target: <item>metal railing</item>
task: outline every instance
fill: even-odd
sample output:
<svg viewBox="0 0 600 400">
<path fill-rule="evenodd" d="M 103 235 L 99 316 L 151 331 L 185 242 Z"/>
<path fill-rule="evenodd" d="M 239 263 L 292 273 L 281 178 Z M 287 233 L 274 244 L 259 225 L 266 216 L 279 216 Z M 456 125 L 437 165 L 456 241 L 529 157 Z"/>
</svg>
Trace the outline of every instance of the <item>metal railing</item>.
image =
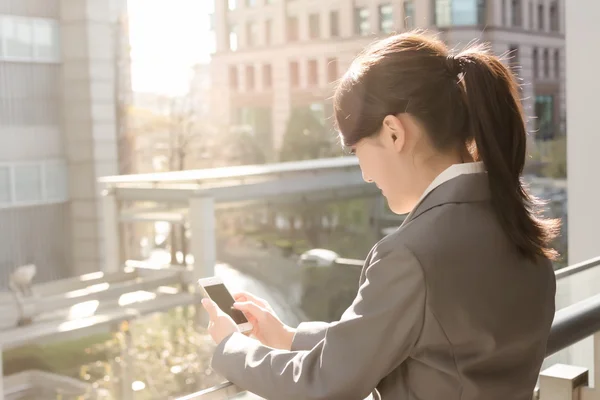
<svg viewBox="0 0 600 400">
<path fill-rule="evenodd" d="M 546 358 L 588 337 L 600 332 L 600 294 L 564 308 L 556 312 L 547 346 Z M 215 400 L 230 399 L 245 392 L 230 382 L 226 382 L 218 386 L 177 399 L 180 400 Z M 595 267 L 600 266 L 600 256 L 593 259 L 564 268 L 556 271 L 556 279 L 560 280 Z M 361 260 L 335 259 L 335 264 L 355 267 L 362 264 Z M 587 385 L 587 372 L 578 380 L 573 380 L 574 389 Z M 533 395 L 533 399 L 540 399 L 541 392 L 538 386 Z M 542 400 L 546 399 L 542 395 Z"/>
</svg>

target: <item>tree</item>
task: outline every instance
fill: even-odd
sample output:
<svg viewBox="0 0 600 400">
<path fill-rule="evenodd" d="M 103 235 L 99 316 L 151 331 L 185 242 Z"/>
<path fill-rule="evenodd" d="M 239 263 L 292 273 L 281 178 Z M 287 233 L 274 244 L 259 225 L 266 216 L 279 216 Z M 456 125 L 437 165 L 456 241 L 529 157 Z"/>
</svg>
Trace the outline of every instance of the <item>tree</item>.
<svg viewBox="0 0 600 400">
<path fill-rule="evenodd" d="M 323 158 L 341 154 L 341 149 L 335 149 L 334 144 L 335 136 L 317 119 L 312 111 L 308 107 L 304 108 L 295 108 L 291 113 L 283 139 L 280 157 L 280 161 L 290 161 Z"/>
</svg>

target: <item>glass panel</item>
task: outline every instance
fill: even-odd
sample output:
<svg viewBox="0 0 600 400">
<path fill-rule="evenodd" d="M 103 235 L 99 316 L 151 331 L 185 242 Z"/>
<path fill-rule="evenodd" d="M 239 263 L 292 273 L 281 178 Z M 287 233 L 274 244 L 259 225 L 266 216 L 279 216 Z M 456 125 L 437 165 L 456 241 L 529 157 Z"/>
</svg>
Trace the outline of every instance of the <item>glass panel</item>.
<svg viewBox="0 0 600 400">
<path fill-rule="evenodd" d="M 384 33 L 388 33 L 388 34 L 392 32 L 394 28 L 393 13 L 393 7 L 389 4 L 381 5 L 379 9 L 380 25 L 380 31 Z"/>
<path fill-rule="evenodd" d="M 369 10 L 366 8 L 359 8 L 355 10 L 356 27 L 355 25 L 356 34 L 363 35 L 368 35 L 370 30 L 369 17 Z"/>
<path fill-rule="evenodd" d="M 3 17 L 3 35 L 6 47 L 4 55 L 9 58 L 30 59 L 33 57 L 33 45 L 32 22 L 22 18 Z"/>
<path fill-rule="evenodd" d="M 452 11 L 453 25 L 476 25 L 478 22 L 478 17 L 477 0 L 452 0 Z"/>
<path fill-rule="evenodd" d="M 68 196 L 67 170 L 65 164 L 47 164 L 45 170 L 46 196 L 48 200 L 66 200 Z"/>
<path fill-rule="evenodd" d="M 41 170 L 40 165 L 34 164 L 36 165 L 19 165 L 15 166 L 15 197 L 17 202 L 33 202 L 42 200 L 42 193 Z"/>
<path fill-rule="evenodd" d="M 8 166 L 0 167 L 0 203 L 11 203 L 11 190 L 10 169 Z"/>
<path fill-rule="evenodd" d="M 33 26 L 33 34 L 35 45 L 35 58 L 38 60 L 43 60 L 54 61 L 60 59 L 59 48 L 59 29 L 57 24 L 53 21 L 36 20 Z"/>
</svg>

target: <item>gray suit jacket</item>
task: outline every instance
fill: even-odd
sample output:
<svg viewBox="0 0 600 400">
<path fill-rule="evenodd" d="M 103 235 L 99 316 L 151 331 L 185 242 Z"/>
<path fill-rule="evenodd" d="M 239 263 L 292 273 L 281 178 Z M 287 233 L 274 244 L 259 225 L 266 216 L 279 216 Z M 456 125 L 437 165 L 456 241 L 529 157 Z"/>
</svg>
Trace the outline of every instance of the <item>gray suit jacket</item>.
<svg viewBox="0 0 600 400">
<path fill-rule="evenodd" d="M 268 399 L 338 399 L 349 400 L 366 398 L 371 392 L 376 400 L 530 400 L 544 356 L 547 339 L 554 314 L 555 279 L 550 261 L 529 262 L 518 253 L 501 228 L 491 205 L 487 173 L 456 176 L 427 195 L 399 230 L 383 239 L 372 249 L 365 262 L 356 299 L 337 323 L 301 323 L 294 338 L 292 351 L 275 350 L 239 333 L 229 336 L 217 347 L 213 360 L 213 368 L 235 384 Z"/>
</svg>

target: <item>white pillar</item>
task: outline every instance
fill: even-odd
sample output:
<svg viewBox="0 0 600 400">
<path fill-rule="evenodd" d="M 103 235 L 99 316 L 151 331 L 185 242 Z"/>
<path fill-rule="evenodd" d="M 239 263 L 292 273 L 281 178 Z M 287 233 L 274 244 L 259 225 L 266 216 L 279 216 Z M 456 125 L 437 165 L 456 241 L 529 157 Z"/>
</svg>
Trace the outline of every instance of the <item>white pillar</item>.
<svg viewBox="0 0 600 400">
<path fill-rule="evenodd" d="M 103 272 L 108 273 L 118 272 L 120 270 L 121 262 L 121 241 L 119 225 L 119 207 L 114 190 L 105 190 L 102 194 L 103 220 L 102 219 L 103 227 L 104 259 L 104 265 Z"/>
<path fill-rule="evenodd" d="M 216 259 L 216 232 L 214 199 L 209 197 L 194 197 L 190 199 L 190 207 L 189 216 L 191 228 L 190 251 L 194 258 L 194 264 L 191 284 L 195 284 L 200 278 L 213 276 Z"/>
<path fill-rule="evenodd" d="M 600 136 L 597 132 L 600 122 L 600 114 L 597 109 L 597 97 L 600 92 L 600 81 L 595 78 L 600 60 L 600 54 L 591 50 L 590 43 L 600 43 L 600 26 L 597 22 L 600 11 L 600 0 L 568 0 L 565 5 L 566 37 L 565 51 L 566 55 L 567 146 L 568 188 L 568 237 L 569 265 L 600 255 L 598 236 L 600 229 L 600 179 L 597 174 L 600 169 L 600 158 L 597 153 L 600 148 Z M 571 301 L 575 302 L 600 292 L 600 271 L 595 269 L 569 279 Z M 580 345 L 576 345 L 572 351 L 571 364 L 593 369 L 592 340 L 588 339 Z"/>
<path fill-rule="evenodd" d="M 540 375 L 540 400 L 579 400 L 578 394 L 581 387 L 587 386 L 588 371 L 584 368 L 561 364 L 557 364 L 545 370 Z"/>
</svg>

